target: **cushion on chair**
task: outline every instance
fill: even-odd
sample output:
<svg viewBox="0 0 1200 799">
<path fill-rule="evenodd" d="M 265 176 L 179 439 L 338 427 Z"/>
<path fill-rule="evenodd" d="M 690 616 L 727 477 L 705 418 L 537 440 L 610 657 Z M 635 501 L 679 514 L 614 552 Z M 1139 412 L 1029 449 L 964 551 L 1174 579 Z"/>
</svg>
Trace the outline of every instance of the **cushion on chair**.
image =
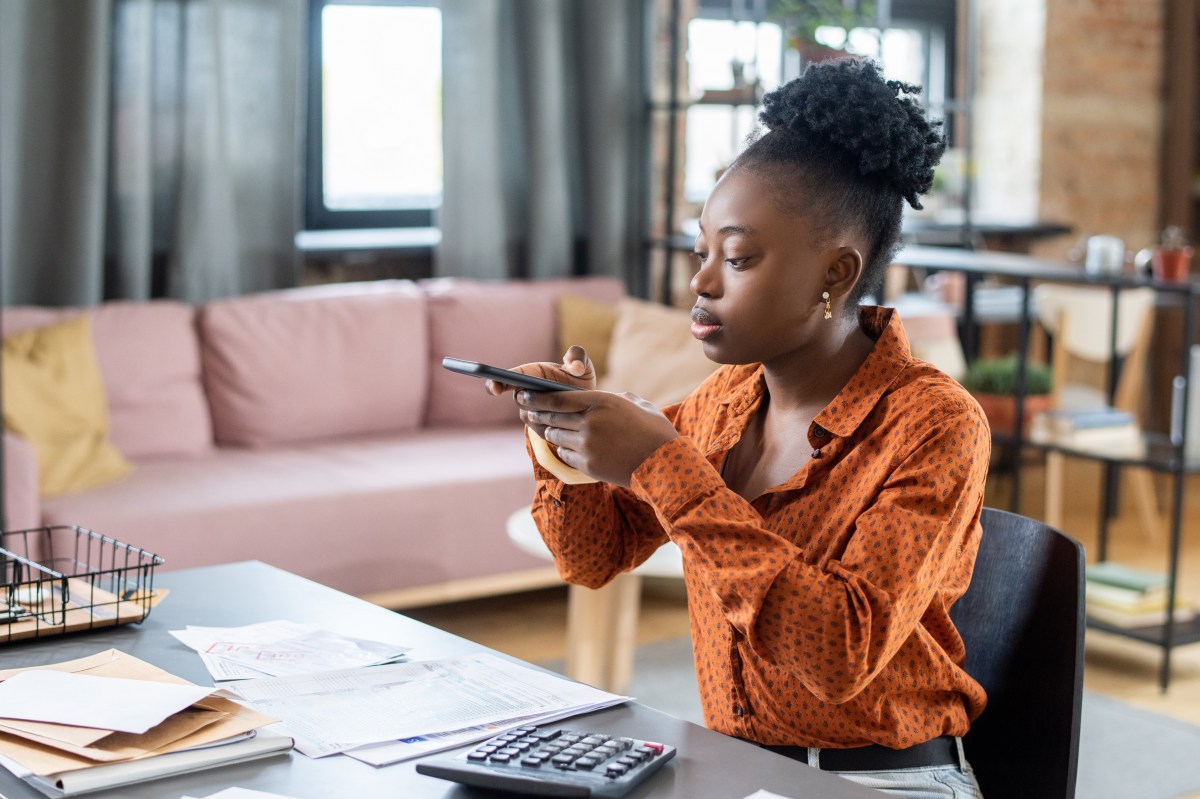
<svg viewBox="0 0 1200 799">
<path fill-rule="evenodd" d="M 216 440 L 224 445 L 263 446 L 345 436 L 404 431 L 419 426 L 428 382 L 426 314 L 422 294 L 411 281 L 397 280 L 292 289 L 212 302 L 201 308 L 204 373 Z"/>
</svg>

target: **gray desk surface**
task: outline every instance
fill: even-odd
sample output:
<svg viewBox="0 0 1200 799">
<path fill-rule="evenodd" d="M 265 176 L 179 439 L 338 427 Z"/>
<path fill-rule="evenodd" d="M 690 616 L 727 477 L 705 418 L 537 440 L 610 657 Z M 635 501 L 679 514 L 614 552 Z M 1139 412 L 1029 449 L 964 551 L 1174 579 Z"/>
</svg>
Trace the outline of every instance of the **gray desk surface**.
<svg viewBox="0 0 1200 799">
<path fill-rule="evenodd" d="M 0 646 L 0 669 L 69 660 L 114 647 L 199 684 L 211 685 L 211 679 L 197 655 L 167 633 L 188 625 L 235 626 L 281 618 L 311 624 L 346 634 L 411 645 L 413 659 L 444 657 L 483 650 L 477 644 L 257 561 L 158 574 L 155 585 L 171 591 L 143 624 L 43 640 L 21 642 Z M 561 724 L 663 741 L 678 747 L 676 759 L 629 797 L 677 797 L 681 799 L 741 799 L 761 788 L 795 799 L 869 799 L 883 795 L 634 702 L 566 721 Z M 453 797 L 459 799 L 511 796 L 474 789 L 417 774 L 411 761 L 377 769 L 342 755 L 315 760 L 295 752 L 288 755 L 130 786 L 88 796 L 171 799 L 187 795 L 205 797 L 229 785 L 252 788 L 304 799 Z M 0 768 L 0 796 L 9 799 L 40 799 L 41 795 Z"/>
</svg>

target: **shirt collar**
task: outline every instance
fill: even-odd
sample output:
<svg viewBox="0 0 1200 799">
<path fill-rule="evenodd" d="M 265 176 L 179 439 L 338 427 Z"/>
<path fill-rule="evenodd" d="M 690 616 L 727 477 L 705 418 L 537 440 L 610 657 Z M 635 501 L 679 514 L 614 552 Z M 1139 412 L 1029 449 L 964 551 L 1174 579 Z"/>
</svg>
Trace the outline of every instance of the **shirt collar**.
<svg viewBox="0 0 1200 799">
<path fill-rule="evenodd" d="M 847 437 L 859 426 L 912 359 L 910 347 L 898 314 L 894 309 L 875 306 L 862 306 L 859 310 L 859 322 L 863 330 L 877 342 L 860 367 L 838 394 L 814 419 L 814 423 L 838 437 Z M 756 364 L 753 379 L 743 380 L 737 389 L 723 398 L 730 418 L 743 418 L 759 404 L 767 389 L 762 364 Z M 728 443 L 721 439 L 714 442 L 714 448 L 719 449 Z"/>
<path fill-rule="evenodd" d="M 867 334 L 876 339 L 876 344 L 857 371 L 839 393 L 815 418 L 814 422 L 838 437 L 847 437 L 860 425 L 912 359 L 911 350 L 898 313 L 894 309 L 874 306 L 862 306 L 859 311 L 860 326 Z"/>
</svg>

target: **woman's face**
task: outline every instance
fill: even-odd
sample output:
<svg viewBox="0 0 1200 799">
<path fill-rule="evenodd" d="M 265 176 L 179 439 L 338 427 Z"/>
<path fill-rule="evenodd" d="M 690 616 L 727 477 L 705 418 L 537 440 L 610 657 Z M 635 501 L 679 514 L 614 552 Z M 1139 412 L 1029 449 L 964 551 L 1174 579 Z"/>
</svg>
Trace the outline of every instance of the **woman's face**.
<svg viewBox="0 0 1200 799">
<path fill-rule="evenodd" d="M 707 357 L 719 363 L 735 364 L 771 361 L 808 347 L 821 335 L 825 303 L 821 298 L 830 278 L 829 264 L 837 260 L 837 243 L 819 241 L 809 215 L 786 211 L 773 199 L 772 188 L 753 171 L 737 167 L 724 175 L 704 205 L 695 249 L 700 268 L 689 285 L 697 297 L 693 311 L 692 334 L 702 342 Z"/>
</svg>

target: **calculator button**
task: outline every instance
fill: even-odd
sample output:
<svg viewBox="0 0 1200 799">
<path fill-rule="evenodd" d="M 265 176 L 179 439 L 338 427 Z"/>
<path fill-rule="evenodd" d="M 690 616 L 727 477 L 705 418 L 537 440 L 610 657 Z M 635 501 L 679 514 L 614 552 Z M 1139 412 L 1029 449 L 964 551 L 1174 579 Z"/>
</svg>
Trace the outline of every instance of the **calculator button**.
<svg viewBox="0 0 1200 799">
<path fill-rule="evenodd" d="M 576 757 L 564 754 L 556 755 L 551 758 L 551 763 L 561 768 L 570 766 L 575 760 Z"/>
<path fill-rule="evenodd" d="M 537 737 L 530 735 L 526 735 L 518 739 L 518 742 L 527 744 L 532 745 L 541 743 L 541 739 Z"/>
<path fill-rule="evenodd" d="M 628 772 L 628 767 L 618 764 L 610 764 L 605 771 L 606 776 L 613 777 L 618 777 L 622 776 Z"/>
<path fill-rule="evenodd" d="M 597 745 L 601 744 L 609 740 L 608 736 L 598 735 L 594 734 L 588 736 L 582 740 L 582 743 Z"/>
<path fill-rule="evenodd" d="M 662 754 L 664 749 L 664 745 L 660 743 L 647 742 L 643 742 L 642 747 L 639 749 L 643 751 L 648 751 L 654 755 Z"/>
<path fill-rule="evenodd" d="M 490 755 L 490 762 L 499 763 L 507 763 L 511 761 L 511 756 L 502 752 L 498 752 Z"/>
<path fill-rule="evenodd" d="M 474 751 L 467 754 L 467 759 L 471 761 L 482 761 L 487 760 L 490 753 L 478 751 Z"/>
<path fill-rule="evenodd" d="M 540 767 L 545 762 L 545 758 L 538 756 L 527 756 L 521 760 L 522 765 L 533 767 Z"/>
<path fill-rule="evenodd" d="M 602 762 L 601 759 L 589 755 L 580 757 L 575 762 L 575 768 L 583 770 L 590 770 L 594 768 Z"/>
<path fill-rule="evenodd" d="M 616 763 L 632 768 L 640 763 L 640 759 L 627 756 L 625 756 L 618 759 Z"/>
</svg>

